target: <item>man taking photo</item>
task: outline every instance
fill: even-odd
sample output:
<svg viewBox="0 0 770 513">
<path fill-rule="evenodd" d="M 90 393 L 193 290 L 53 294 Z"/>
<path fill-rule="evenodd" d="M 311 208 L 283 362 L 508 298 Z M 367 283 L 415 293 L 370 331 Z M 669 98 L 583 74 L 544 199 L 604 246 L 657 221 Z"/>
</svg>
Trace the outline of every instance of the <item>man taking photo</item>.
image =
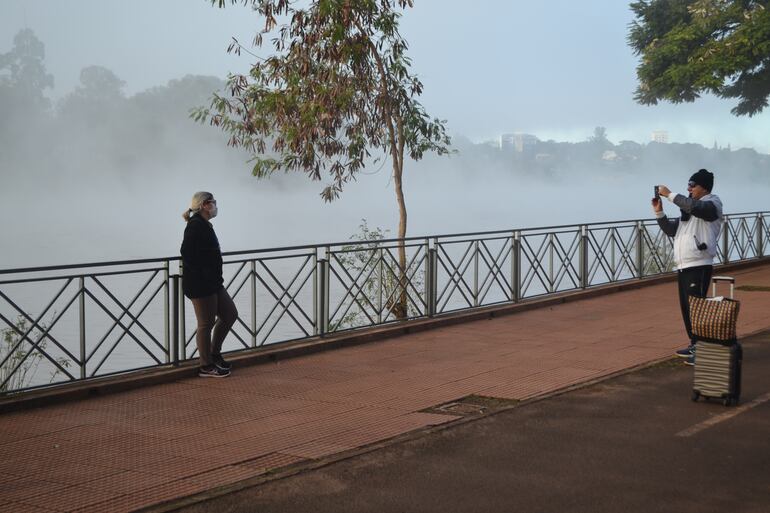
<svg viewBox="0 0 770 513">
<path fill-rule="evenodd" d="M 683 318 L 690 345 L 676 352 L 678 356 L 685 358 L 688 365 L 695 365 L 695 340 L 692 334 L 689 310 L 688 295 L 706 297 L 713 270 L 713 260 L 717 253 L 717 243 L 722 224 L 722 203 L 718 196 L 711 193 L 714 181 L 714 175 L 705 169 L 701 169 L 690 177 L 687 187 L 688 196 L 673 192 L 664 185 L 658 185 L 659 196 L 664 197 L 680 208 L 681 216 L 670 220 L 663 211 L 662 200 L 658 197 L 652 199 L 652 205 L 660 228 L 667 235 L 674 238 L 674 261 L 678 276 L 679 299 Z"/>
</svg>

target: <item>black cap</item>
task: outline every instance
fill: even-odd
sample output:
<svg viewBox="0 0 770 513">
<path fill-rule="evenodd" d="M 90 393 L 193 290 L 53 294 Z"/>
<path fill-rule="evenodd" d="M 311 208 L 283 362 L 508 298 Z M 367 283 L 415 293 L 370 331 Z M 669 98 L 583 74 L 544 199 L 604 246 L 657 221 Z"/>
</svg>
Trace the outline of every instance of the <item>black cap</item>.
<svg viewBox="0 0 770 513">
<path fill-rule="evenodd" d="M 699 185 L 710 192 L 712 191 L 714 180 L 714 174 L 705 169 L 700 169 L 694 174 L 690 177 L 689 181 L 694 184 Z"/>
</svg>

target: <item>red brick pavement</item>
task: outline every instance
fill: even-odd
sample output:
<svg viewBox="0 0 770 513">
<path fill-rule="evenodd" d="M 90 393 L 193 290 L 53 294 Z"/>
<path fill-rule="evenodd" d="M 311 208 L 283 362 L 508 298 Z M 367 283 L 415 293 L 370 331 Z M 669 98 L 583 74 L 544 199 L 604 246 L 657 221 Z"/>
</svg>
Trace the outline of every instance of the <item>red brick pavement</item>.
<svg viewBox="0 0 770 513">
<path fill-rule="evenodd" d="M 511 399 L 526 399 L 666 357 L 685 343 L 674 283 L 667 283 L 487 320 L 446 327 L 388 340 L 234 370 L 229 379 L 190 379 L 92 399 L 0 415 L 0 511 L 130 511 L 260 475 L 272 469 L 345 451 L 424 427 L 450 422 L 457 417 L 420 412 L 427 408 L 473 394 Z M 770 292 L 736 292 L 742 304 L 738 331 L 743 335 L 770 328 Z M 770 267 L 734 272 L 740 284 L 770 286 Z"/>
</svg>

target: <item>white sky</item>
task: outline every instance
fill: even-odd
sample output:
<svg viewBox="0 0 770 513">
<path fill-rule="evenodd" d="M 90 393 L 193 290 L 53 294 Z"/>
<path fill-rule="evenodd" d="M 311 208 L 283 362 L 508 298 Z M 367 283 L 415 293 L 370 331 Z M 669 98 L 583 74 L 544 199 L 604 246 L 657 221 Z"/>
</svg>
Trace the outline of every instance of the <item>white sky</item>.
<svg viewBox="0 0 770 513">
<path fill-rule="evenodd" d="M 476 141 L 494 138 L 501 132 L 525 131 L 544 139 L 583 140 L 591 134 L 595 126 L 605 126 L 610 140 L 649 141 L 651 130 L 668 130 L 671 142 L 697 142 L 710 147 L 716 139 L 721 146 L 750 147 L 770 153 L 770 112 L 750 118 L 736 118 L 728 112 L 734 103 L 707 98 L 693 104 L 646 107 L 633 103 L 636 59 L 626 44 L 627 29 L 632 17 L 627 2 L 616 0 L 553 0 L 545 3 L 520 0 L 415 0 L 415 7 L 406 11 L 401 23 L 403 36 L 409 41 L 414 67 L 426 86 L 423 101 L 430 114 L 447 120 L 451 133 L 462 134 Z M 251 58 L 228 56 L 225 51 L 232 35 L 248 43 L 261 23 L 247 7 L 231 6 L 221 11 L 206 0 L 0 0 L 0 53 L 10 50 L 14 33 L 27 25 L 46 45 L 46 66 L 56 79 L 52 97 L 60 97 L 75 88 L 81 68 L 94 64 L 108 67 L 127 83 L 126 92 L 131 94 L 188 74 L 225 76 L 228 71 L 245 72 Z"/>
</svg>

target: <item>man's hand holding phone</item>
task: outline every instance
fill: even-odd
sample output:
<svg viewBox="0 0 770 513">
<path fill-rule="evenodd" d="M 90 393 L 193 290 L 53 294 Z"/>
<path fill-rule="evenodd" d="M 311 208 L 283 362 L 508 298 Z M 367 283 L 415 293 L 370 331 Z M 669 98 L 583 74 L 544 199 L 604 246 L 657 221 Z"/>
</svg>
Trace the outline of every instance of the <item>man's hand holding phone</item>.
<svg viewBox="0 0 770 513">
<path fill-rule="evenodd" d="M 663 211 L 662 204 L 660 197 L 660 186 L 656 185 L 654 187 L 654 196 L 652 199 L 652 204 L 653 208 L 656 213 Z"/>
</svg>

